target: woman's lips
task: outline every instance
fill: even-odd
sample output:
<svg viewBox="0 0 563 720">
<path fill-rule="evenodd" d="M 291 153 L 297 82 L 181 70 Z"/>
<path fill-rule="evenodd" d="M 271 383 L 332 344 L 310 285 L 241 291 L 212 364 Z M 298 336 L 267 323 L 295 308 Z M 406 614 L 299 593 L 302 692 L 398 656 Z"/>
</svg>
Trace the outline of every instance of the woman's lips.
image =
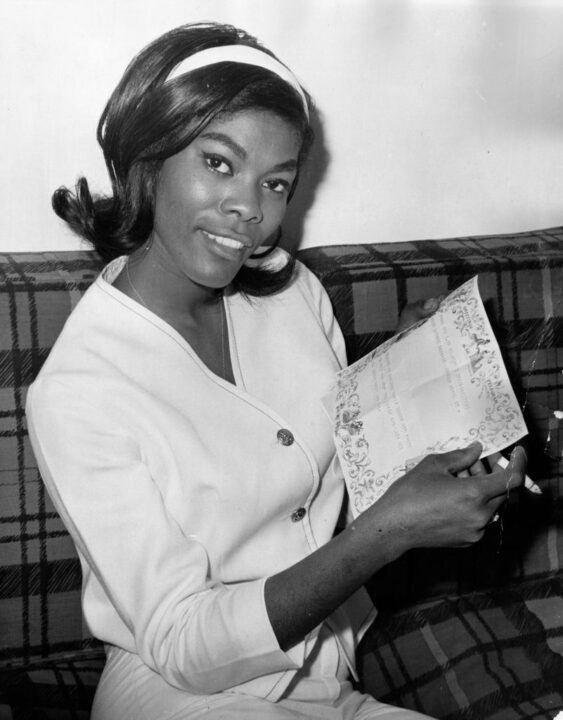
<svg viewBox="0 0 563 720">
<path fill-rule="evenodd" d="M 205 230 L 201 230 L 204 236 L 222 246 L 235 250 L 239 251 L 244 249 L 248 246 L 240 240 L 233 238 L 229 236 L 218 235 Z"/>
</svg>

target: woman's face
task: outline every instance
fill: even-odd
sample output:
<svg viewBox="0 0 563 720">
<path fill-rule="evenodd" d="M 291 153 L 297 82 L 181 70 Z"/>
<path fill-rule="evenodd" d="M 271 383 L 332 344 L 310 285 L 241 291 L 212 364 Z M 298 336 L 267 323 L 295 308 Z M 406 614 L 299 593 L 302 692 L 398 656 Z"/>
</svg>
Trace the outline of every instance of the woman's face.
<svg viewBox="0 0 563 720">
<path fill-rule="evenodd" d="M 231 282 L 246 259 L 277 230 L 285 214 L 289 192 L 296 176 L 301 140 L 298 132 L 287 122 L 269 111 L 245 111 L 213 121 L 186 149 L 164 161 L 158 180 L 151 254 L 156 251 L 160 265 L 180 281 L 207 288 L 223 288 Z"/>
</svg>

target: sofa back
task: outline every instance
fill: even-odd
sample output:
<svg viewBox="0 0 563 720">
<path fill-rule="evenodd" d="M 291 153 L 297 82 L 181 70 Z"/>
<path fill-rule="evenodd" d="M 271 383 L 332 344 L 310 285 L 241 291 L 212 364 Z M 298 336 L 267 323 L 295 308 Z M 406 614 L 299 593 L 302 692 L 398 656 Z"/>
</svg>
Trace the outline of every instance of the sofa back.
<svg viewBox="0 0 563 720">
<path fill-rule="evenodd" d="M 541 499 L 527 493 L 504 514 L 502 527 L 492 526 L 484 541 L 469 549 L 410 553 L 376 576 L 370 586 L 377 603 L 389 606 L 410 604 L 439 594 L 487 586 L 548 572 L 560 566 L 563 548 L 561 489 L 561 441 L 559 412 L 562 403 L 563 332 L 563 228 L 523 234 L 395 244 L 369 244 L 306 249 L 298 257 L 318 275 L 328 291 L 346 338 L 351 362 L 393 334 L 399 311 L 405 302 L 446 293 L 477 273 L 480 289 L 529 425 L 530 473 L 545 492 Z M 68 316 L 102 266 L 93 252 L 75 252 L 0 254 L 0 612 L 0 663 L 10 663 L 77 649 L 94 643 L 83 625 L 80 607 L 80 568 L 73 546 L 43 487 L 29 443 L 24 412 L 26 390 L 40 368 Z"/>
</svg>

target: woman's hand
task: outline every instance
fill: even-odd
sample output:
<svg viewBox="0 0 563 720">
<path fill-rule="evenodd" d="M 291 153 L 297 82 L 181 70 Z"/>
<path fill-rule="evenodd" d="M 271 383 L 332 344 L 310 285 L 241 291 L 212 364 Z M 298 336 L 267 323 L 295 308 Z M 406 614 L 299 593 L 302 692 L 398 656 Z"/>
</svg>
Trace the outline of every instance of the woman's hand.
<svg viewBox="0 0 563 720">
<path fill-rule="evenodd" d="M 427 318 L 437 310 L 444 296 L 440 296 L 436 298 L 429 298 L 425 300 L 420 300 L 406 305 L 401 312 L 396 330 L 397 333 L 404 331 L 416 323 Z"/>
<path fill-rule="evenodd" d="M 458 474 L 476 467 L 481 451 L 479 443 L 463 449 L 427 457 L 412 470 L 393 483 L 383 496 L 329 542 L 294 565 L 267 579 L 265 587 L 265 601 L 269 617 L 280 646 L 286 651 L 320 623 L 378 570 L 410 549 L 418 547 L 451 547 L 468 545 L 480 539 L 486 526 L 506 498 L 508 492 L 522 485 L 524 481 L 526 458 L 522 448 L 516 448 L 506 469 L 486 474 L 480 473 L 462 478 Z"/>
<path fill-rule="evenodd" d="M 382 497 L 367 513 L 378 506 L 379 513 L 384 509 L 393 526 L 404 536 L 394 538 L 405 550 L 417 547 L 447 547 L 464 546 L 478 541 L 482 536 L 486 527 L 507 497 L 509 492 L 521 486 L 525 479 L 526 457 L 523 448 L 517 447 L 512 453 L 510 462 L 506 470 L 498 469 L 490 473 L 486 472 L 483 464 L 478 460 L 481 452 L 481 446 L 477 443 L 466 448 L 442 454 L 429 455 L 414 468 L 393 484 Z"/>
</svg>

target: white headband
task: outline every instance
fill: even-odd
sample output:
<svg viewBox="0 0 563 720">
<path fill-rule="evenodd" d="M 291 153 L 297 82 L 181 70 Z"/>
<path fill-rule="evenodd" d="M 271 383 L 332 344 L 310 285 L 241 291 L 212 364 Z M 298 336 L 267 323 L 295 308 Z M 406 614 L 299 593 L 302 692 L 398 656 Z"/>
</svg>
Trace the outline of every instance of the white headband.
<svg viewBox="0 0 563 720">
<path fill-rule="evenodd" d="M 265 52 L 247 45 L 237 44 L 233 45 L 226 45 L 205 49 L 187 57 L 176 66 L 167 77 L 166 81 L 174 79 L 181 75 L 206 66 L 223 62 L 234 62 L 262 67 L 277 75 L 294 88 L 300 95 L 307 118 L 309 118 L 308 104 L 303 89 L 294 75 L 287 67 Z"/>
</svg>

